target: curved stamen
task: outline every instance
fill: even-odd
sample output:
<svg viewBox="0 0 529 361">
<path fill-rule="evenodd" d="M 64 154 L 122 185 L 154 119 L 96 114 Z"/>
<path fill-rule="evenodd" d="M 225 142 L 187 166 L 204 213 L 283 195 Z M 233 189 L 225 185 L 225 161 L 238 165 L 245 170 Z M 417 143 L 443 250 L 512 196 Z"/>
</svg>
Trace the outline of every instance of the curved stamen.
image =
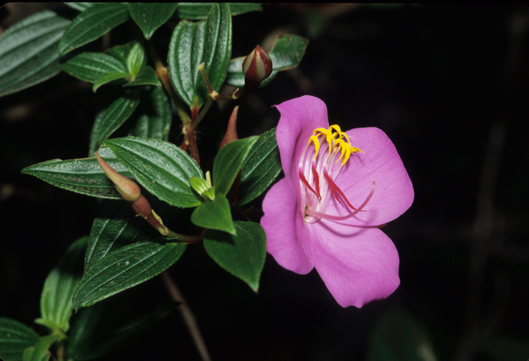
<svg viewBox="0 0 529 361">
<path fill-rule="evenodd" d="M 345 201 L 348 206 L 354 210 L 356 210 L 356 209 L 349 201 L 345 195 L 339 187 L 338 187 L 327 173 L 328 172 L 324 172 L 324 176 L 328 183 L 333 194 L 340 204 L 344 207 L 345 207 L 343 203 L 340 200 L 340 196 Z"/>
<path fill-rule="evenodd" d="M 364 201 L 359 207 L 358 209 L 345 216 L 335 216 L 320 212 L 309 209 L 309 208 L 305 209 L 305 215 L 319 217 L 336 221 L 344 220 L 349 218 L 353 216 L 362 211 L 362 210 L 367 204 L 370 200 L 374 193 L 375 189 L 375 182 L 376 181 L 372 180 L 372 185 L 373 183 L 372 189 L 369 194 Z"/>
<path fill-rule="evenodd" d="M 319 176 L 316 167 L 314 163 L 312 163 L 312 167 L 311 168 L 313 176 L 314 183 L 316 190 L 317 193 L 316 194 L 319 200 L 321 201 L 322 198 L 321 197 L 319 183 Z"/>
<path fill-rule="evenodd" d="M 307 180 L 301 170 L 299 173 L 299 175 L 301 180 L 305 186 L 317 196 L 320 201 L 321 199 L 321 197 L 318 192 L 315 191 L 311 186 Z"/>
</svg>

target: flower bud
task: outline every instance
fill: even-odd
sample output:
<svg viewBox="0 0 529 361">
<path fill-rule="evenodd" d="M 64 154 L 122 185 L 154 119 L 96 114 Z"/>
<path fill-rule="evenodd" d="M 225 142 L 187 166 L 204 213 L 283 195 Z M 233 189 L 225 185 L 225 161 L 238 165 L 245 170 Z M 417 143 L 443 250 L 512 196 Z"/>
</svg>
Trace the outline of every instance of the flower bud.
<svg viewBox="0 0 529 361">
<path fill-rule="evenodd" d="M 231 114 L 226 132 L 222 141 L 220 145 L 220 149 L 221 148 L 230 143 L 236 140 L 238 140 L 238 137 L 236 127 L 237 118 L 239 106 L 236 106 L 233 110 L 232 114 Z"/>
<path fill-rule="evenodd" d="M 109 179 L 111 180 L 119 194 L 121 195 L 123 199 L 129 202 L 133 202 L 137 200 L 141 195 L 141 191 L 139 187 L 135 182 L 128 178 L 123 176 L 117 172 L 100 157 L 96 151 L 95 155 L 98 162 L 100 166 Z"/>
<path fill-rule="evenodd" d="M 270 57 L 267 52 L 257 45 L 255 49 L 244 59 L 242 66 L 242 70 L 245 75 L 245 86 L 247 87 L 256 88 L 264 80 L 269 77 L 273 69 L 272 61 Z"/>
</svg>

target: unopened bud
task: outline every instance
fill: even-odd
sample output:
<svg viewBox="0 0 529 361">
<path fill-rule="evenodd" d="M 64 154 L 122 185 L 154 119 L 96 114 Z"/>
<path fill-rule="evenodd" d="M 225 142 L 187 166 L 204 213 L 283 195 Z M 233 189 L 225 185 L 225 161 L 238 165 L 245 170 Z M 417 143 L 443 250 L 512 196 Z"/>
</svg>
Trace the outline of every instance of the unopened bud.
<svg viewBox="0 0 529 361">
<path fill-rule="evenodd" d="M 272 61 L 270 57 L 267 52 L 258 45 L 244 60 L 242 66 L 242 70 L 245 75 L 245 86 L 248 88 L 256 88 L 264 80 L 269 77 L 273 69 Z"/>
<path fill-rule="evenodd" d="M 233 110 L 233 111 L 230 117 L 226 132 L 222 141 L 219 148 L 223 148 L 225 145 L 230 143 L 236 140 L 238 140 L 238 137 L 236 128 L 236 124 L 239 106 L 236 106 Z"/>
<path fill-rule="evenodd" d="M 123 199 L 129 202 L 133 202 L 137 200 L 141 195 L 141 191 L 138 185 L 132 180 L 122 175 L 117 172 L 100 157 L 96 151 L 95 155 L 98 162 L 103 171 L 112 182 L 117 192 L 121 195 Z"/>
</svg>

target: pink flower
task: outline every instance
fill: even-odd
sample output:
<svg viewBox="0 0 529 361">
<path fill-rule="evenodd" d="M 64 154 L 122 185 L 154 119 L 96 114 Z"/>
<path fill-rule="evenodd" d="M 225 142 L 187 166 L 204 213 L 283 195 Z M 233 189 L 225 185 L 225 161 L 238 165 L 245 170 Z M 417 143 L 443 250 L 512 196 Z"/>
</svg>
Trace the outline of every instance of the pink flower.
<svg viewBox="0 0 529 361">
<path fill-rule="evenodd" d="M 300 274 L 307 274 L 315 267 L 329 290 L 341 307 L 353 306 L 360 307 L 372 300 L 386 298 L 394 292 L 400 283 L 398 274 L 399 258 L 396 248 L 388 236 L 377 227 L 397 218 L 411 206 L 414 196 L 412 184 L 394 145 L 384 132 L 377 128 L 356 128 L 343 133 L 337 125 L 329 126 L 326 106 L 320 99 L 310 96 L 303 96 L 278 105 L 281 116 L 276 132 L 281 161 L 285 176 L 269 190 L 263 201 L 264 216 L 260 221 L 266 232 L 268 241 L 267 250 L 282 267 Z"/>
</svg>

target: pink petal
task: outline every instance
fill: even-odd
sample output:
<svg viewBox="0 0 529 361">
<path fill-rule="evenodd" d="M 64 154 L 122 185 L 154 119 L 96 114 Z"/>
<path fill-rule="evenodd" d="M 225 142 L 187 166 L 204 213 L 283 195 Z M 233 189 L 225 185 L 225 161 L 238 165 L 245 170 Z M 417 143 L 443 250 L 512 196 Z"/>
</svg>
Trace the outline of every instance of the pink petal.
<svg viewBox="0 0 529 361">
<path fill-rule="evenodd" d="M 297 176 L 299 159 L 314 129 L 322 127 L 327 129 L 329 126 L 327 114 L 327 108 L 324 102 L 317 98 L 312 96 L 302 96 L 282 103 L 276 106 L 281 115 L 276 131 L 276 136 L 281 158 L 282 167 L 285 173 L 285 176 L 294 179 L 299 179 L 298 174 Z"/>
<path fill-rule="evenodd" d="M 298 208 L 295 190 L 289 180 L 285 178 L 276 183 L 268 192 L 263 201 L 263 207 L 264 215 L 261 219 L 261 223 L 267 235 L 267 250 L 281 266 L 285 268 L 300 274 L 305 274 L 311 271 L 313 267 L 312 263 L 305 248 L 307 240 L 309 236 L 306 228 L 303 224 L 301 213 Z"/>
<path fill-rule="evenodd" d="M 386 298 L 394 292 L 400 283 L 398 274 L 399 260 L 397 251 L 393 243 L 385 233 L 376 228 L 368 228 L 352 227 L 323 220 L 319 222 L 309 225 L 312 236 L 311 241 L 311 249 L 314 265 L 329 290 L 336 300 L 342 307 L 353 306 L 360 307 L 373 300 Z"/>
<path fill-rule="evenodd" d="M 343 222 L 352 225 L 380 225 L 391 221 L 403 214 L 412 204 L 414 197 L 414 191 L 410 178 L 394 145 L 384 132 L 377 128 L 356 128 L 346 132 L 350 138 L 352 145 L 361 149 L 364 153 L 353 154 L 336 180 L 336 184 L 340 187 L 353 206 L 357 207 L 362 204 L 372 189 L 372 179 L 376 184 L 374 193 L 372 197 L 364 208 L 365 212 L 360 212 L 355 216 Z M 334 201 L 329 203 L 326 213 L 344 215 L 348 212 L 339 204 Z"/>
</svg>

